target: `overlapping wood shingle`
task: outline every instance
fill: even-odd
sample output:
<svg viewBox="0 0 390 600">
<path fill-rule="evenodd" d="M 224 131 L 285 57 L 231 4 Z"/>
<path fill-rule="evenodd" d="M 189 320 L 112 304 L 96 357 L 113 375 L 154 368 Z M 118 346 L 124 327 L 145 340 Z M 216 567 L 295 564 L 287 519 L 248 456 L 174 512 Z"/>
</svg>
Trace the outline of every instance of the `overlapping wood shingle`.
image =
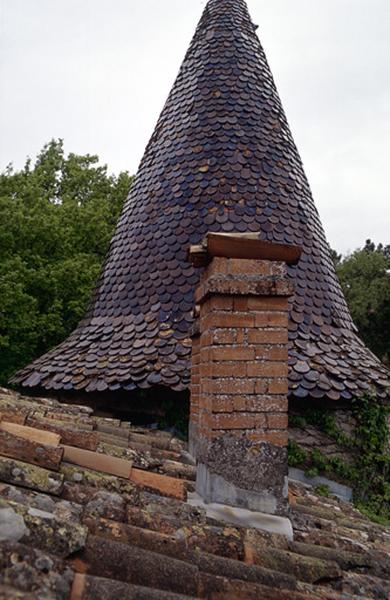
<svg viewBox="0 0 390 600">
<path fill-rule="evenodd" d="M 291 301 L 289 330 L 290 346 L 290 396 L 349 400 L 374 386 L 379 395 L 385 396 L 389 385 L 389 372 L 359 339 L 338 281 L 320 219 L 264 53 L 243 0 L 209 0 L 182 66 L 146 150 L 133 186 L 122 213 L 87 315 L 65 342 L 21 371 L 12 381 L 24 387 L 48 390 L 99 392 L 142 388 L 163 385 L 177 391 L 188 388 L 191 346 L 189 333 L 193 318 L 193 294 L 201 273 L 186 261 L 189 244 L 198 244 L 207 232 L 257 232 L 262 240 L 301 246 L 303 250 L 299 264 L 288 268 L 297 290 Z"/>
</svg>

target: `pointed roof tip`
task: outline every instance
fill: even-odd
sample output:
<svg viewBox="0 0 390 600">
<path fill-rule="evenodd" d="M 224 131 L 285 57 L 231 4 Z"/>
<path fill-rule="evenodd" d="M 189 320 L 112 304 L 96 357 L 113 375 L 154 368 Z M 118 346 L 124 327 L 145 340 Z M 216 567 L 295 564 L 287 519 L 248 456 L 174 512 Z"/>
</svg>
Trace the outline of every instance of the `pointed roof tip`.
<svg viewBox="0 0 390 600">
<path fill-rule="evenodd" d="M 200 20 L 198 24 L 198 28 L 206 25 L 215 24 L 223 17 L 225 27 L 229 27 L 229 25 L 236 27 L 237 23 L 251 25 L 254 29 L 255 25 L 252 22 L 247 4 L 245 0 L 209 0 L 204 9 Z"/>
<path fill-rule="evenodd" d="M 13 381 L 23 386 L 50 390 L 94 392 L 141 389 L 161 385 L 180 391 L 189 387 L 191 345 L 189 335 L 193 320 L 193 297 L 200 275 L 187 261 L 186 252 L 190 245 L 199 243 L 207 231 L 226 233 L 254 232 L 264 241 L 302 246 L 303 250 L 299 263 L 288 268 L 295 285 L 295 295 L 290 307 L 289 334 L 290 395 L 300 398 L 348 399 L 366 392 L 372 384 L 383 397 L 390 383 L 389 372 L 358 338 L 336 274 L 319 216 L 264 53 L 243 0 L 210 0 L 205 9 L 180 71 L 143 157 L 138 173 L 123 210 L 87 315 L 68 339 L 19 373 Z"/>
</svg>

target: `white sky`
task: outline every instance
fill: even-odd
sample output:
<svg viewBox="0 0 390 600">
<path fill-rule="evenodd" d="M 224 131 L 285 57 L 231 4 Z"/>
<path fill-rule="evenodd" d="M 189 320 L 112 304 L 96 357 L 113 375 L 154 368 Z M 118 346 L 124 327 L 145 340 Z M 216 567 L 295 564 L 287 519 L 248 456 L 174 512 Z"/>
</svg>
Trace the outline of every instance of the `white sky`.
<svg viewBox="0 0 390 600">
<path fill-rule="evenodd" d="M 202 0 L 0 0 L 0 171 L 11 161 L 19 169 L 29 154 L 32 158 L 50 138 L 64 137 L 66 151 L 96 154 L 117 174 L 121 169 L 134 173 L 171 87 L 206 2 Z M 249 9 L 271 66 L 292 131 L 299 149 L 330 244 L 339 251 L 353 250 L 370 237 L 377 242 L 390 243 L 390 0 L 248 0 Z"/>
</svg>

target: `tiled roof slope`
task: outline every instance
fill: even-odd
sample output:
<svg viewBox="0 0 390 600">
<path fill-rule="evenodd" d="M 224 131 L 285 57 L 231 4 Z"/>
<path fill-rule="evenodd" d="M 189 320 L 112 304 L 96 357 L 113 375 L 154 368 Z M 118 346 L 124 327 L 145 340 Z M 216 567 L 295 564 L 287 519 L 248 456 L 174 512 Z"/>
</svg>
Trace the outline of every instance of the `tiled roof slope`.
<svg viewBox="0 0 390 600">
<path fill-rule="evenodd" d="M 203 510 L 186 504 L 186 494 L 194 488 L 195 467 L 188 463 L 184 444 L 165 432 L 144 430 L 116 420 L 96 417 L 85 407 L 64 405 L 48 399 L 33 401 L 1 391 L 0 397 L 0 599 L 56 600 L 153 599 L 207 598 L 213 600 L 320 600 L 387 599 L 390 594 L 390 530 L 370 522 L 351 506 L 338 500 L 321 498 L 300 484 L 290 483 L 291 518 L 294 530 L 294 540 L 252 528 L 250 524 L 237 526 L 208 518 Z M 33 437 L 59 431 L 66 453 L 48 468 L 47 461 L 63 448 L 34 443 L 6 431 L 19 426 L 19 436 L 26 425 L 32 427 Z M 93 469 L 66 462 L 68 454 L 87 447 L 94 462 Z M 133 474 L 118 476 L 106 472 L 119 467 L 127 464 Z"/>
<path fill-rule="evenodd" d="M 389 373 L 359 339 L 337 279 L 324 232 L 266 58 L 243 0 L 209 0 L 177 78 L 144 155 L 128 199 L 125 205 L 88 313 L 78 327 L 65 342 L 24 369 L 13 381 L 23 386 L 51 390 L 84 390 L 88 392 L 123 389 L 146 388 L 161 384 L 176 390 L 187 389 L 189 381 L 190 347 L 189 331 L 192 321 L 193 293 L 201 274 L 187 262 L 186 252 L 190 244 L 198 244 L 208 230 L 216 232 L 259 232 L 261 239 L 300 245 L 304 249 L 299 265 L 288 269 L 297 287 L 290 314 L 290 394 L 300 398 L 348 399 L 376 385 L 380 395 L 389 383 Z"/>
</svg>

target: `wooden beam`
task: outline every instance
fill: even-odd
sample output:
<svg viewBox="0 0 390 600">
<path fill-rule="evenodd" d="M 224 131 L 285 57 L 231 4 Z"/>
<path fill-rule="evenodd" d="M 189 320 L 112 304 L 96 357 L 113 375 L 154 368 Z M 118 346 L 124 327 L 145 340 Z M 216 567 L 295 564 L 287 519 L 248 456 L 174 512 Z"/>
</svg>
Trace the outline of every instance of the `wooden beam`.
<svg viewBox="0 0 390 600">
<path fill-rule="evenodd" d="M 258 234 L 222 234 L 209 232 L 206 236 L 205 243 L 209 256 L 215 256 L 233 258 L 270 260 L 286 262 L 288 264 L 296 264 L 300 257 L 302 251 L 300 247 L 293 245 L 282 244 L 265 241 L 259 239 Z"/>
<path fill-rule="evenodd" d="M 19 460 L 45 468 L 58 471 L 63 455 L 63 448 L 41 444 L 31 440 L 0 430 L 0 455 Z"/>
<path fill-rule="evenodd" d="M 288 244 L 283 244 L 260 240 L 258 233 L 216 233 L 208 232 L 203 240 L 202 245 L 191 245 L 188 251 L 188 260 L 196 267 L 203 267 L 208 265 L 214 257 L 268 260 L 280 261 L 289 264 L 295 264 L 299 261 L 302 251 L 299 246 Z"/>
</svg>

